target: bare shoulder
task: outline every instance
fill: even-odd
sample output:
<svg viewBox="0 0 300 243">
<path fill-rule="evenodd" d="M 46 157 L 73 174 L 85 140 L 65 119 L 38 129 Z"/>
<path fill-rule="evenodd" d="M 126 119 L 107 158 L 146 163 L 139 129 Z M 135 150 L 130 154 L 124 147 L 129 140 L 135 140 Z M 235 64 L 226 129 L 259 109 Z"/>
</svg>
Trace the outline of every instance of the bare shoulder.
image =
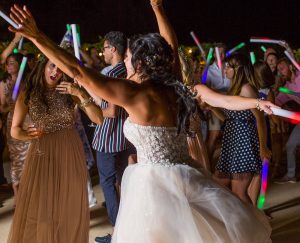
<svg viewBox="0 0 300 243">
<path fill-rule="evenodd" d="M 257 98 L 258 96 L 258 92 L 249 84 L 244 84 L 242 87 L 241 91 L 240 96 L 252 98 Z"/>
</svg>

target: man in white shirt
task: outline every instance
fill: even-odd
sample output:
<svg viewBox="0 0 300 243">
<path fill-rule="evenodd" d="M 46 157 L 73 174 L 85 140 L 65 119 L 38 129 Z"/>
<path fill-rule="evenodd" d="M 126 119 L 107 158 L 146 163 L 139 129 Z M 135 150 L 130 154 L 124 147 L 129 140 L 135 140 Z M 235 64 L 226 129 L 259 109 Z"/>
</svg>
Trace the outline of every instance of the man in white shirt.
<svg viewBox="0 0 300 243">
<path fill-rule="evenodd" d="M 207 86 L 218 92 L 222 93 L 226 93 L 230 86 L 230 80 L 228 80 L 225 76 L 223 72 L 224 68 L 220 69 L 217 63 L 217 58 L 215 52 L 214 57 L 215 60 L 212 65 L 209 66 L 208 71 L 206 83 Z M 216 141 L 220 133 L 221 126 L 221 122 L 215 115 L 211 113 L 211 117 L 208 124 L 209 130 L 207 146 L 208 148 L 208 152 L 209 160 L 212 161 L 213 153 L 215 149 L 215 147 Z M 219 48 L 220 58 L 223 65 L 224 65 L 226 46 L 224 43 L 218 43 L 214 46 Z"/>
</svg>

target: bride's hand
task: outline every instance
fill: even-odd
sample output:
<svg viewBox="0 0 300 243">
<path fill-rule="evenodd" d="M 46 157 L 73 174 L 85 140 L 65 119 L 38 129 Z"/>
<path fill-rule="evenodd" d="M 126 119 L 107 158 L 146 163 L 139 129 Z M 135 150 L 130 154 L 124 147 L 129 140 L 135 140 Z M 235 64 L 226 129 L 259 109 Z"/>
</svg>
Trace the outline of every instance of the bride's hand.
<svg viewBox="0 0 300 243">
<path fill-rule="evenodd" d="M 15 4 L 11 7 L 11 11 L 10 16 L 13 21 L 18 25 L 19 25 L 19 28 L 17 29 L 11 26 L 9 28 L 10 31 L 15 33 L 19 33 L 23 36 L 30 40 L 40 35 L 40 32 L 32 15 L 25 5 L 24 5 L 22 9 L 21 7 Z"/>
<path fill-rule="evenodd" d="M 152 7 L 154 7 L 162 5 L 162 0 L 150 0 L 150 3 Z"/>
</svg>

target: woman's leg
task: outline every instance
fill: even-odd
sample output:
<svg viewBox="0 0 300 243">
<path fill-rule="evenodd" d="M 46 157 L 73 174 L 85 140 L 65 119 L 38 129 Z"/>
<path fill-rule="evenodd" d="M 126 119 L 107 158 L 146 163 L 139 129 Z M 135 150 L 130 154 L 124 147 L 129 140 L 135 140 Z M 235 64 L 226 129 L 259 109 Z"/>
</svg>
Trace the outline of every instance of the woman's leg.
<svg viewBox="0 0 300 243">
<path fill-rule="evenodd" d="M 259 174 L 253 177 L 251 182 L 248 188 L 248 194 L 251 199 L 253 205 L 255 206 L 257 205 L 257 201 L 261 186 L 261 175 Z"/>
<path fill-rule="evenodd" d="M 251 182 L 253 177 L 246 177 L 248 178 L 239 179 L 235 179 L 231 180 L 231 188 L 232 192 L 238 196 L 241 200 L 247 203 L 253 204 L 248 194 L 248 188 Z"/>
<path fill-rule="evenodd" d="M 230 178 L 221 178 L 217 176 L 214 174 L 212 178 L 213 178 L 213 180 L 217 182 L 217 183 L 230 189 L 231 182 Z"/>
</svg>

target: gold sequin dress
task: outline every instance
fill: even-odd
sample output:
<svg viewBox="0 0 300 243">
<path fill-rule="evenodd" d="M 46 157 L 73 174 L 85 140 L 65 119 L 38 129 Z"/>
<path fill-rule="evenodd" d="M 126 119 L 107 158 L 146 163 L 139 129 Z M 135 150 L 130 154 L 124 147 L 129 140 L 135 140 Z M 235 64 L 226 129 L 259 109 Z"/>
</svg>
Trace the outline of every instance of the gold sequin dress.
<svg viewBox="0 0 300 243">
<path fill-rule="evenodd" d="M 22 177 L 20 182 L 19 197 L 8 242 L 13 243 L 88 243 L 89 221 L 89 214 L 87 188 L 87 174 L 83 146 L 78 133 L 74 127 L 74 105 L 66 95 L 62 95 L 53 90 L 48 90 L 45 95 L 45 99 L 48 105 L 48 108 L 36 97 L 31 96 L 29 103 L 29 114 L 34 124 L 43 124 L 45 134 L 38 140 L 33 140 L 28 152 Z M 42 154 L 37 153 L 37 149 L 41 150 Z"/>
<path fill-rule="evenodd" d="M 9 152 L 9 156 L 11 164 L 11 178 L 12 182 L 15 186 L 19 184 L 24 165 L 25 158 L 29 147 L 30 141 L 22 141 L 12 138 L 10 133 L 11 129 L 14 110 L 15 106 L 15 102 L 12 98 L 13 89 L 13 85 L 8 81 L 7 80 L 4 87 L 6 100 L 9 106 L 9 110 L 10 110 L 7 117 L 7 124 L 6 122 L 7 127 L 6 132 L 7 144 Z M 29 118 L 27 115 L 23 125 L 24 130 L 28 127 L 29 122 Z"/>
</svg>

